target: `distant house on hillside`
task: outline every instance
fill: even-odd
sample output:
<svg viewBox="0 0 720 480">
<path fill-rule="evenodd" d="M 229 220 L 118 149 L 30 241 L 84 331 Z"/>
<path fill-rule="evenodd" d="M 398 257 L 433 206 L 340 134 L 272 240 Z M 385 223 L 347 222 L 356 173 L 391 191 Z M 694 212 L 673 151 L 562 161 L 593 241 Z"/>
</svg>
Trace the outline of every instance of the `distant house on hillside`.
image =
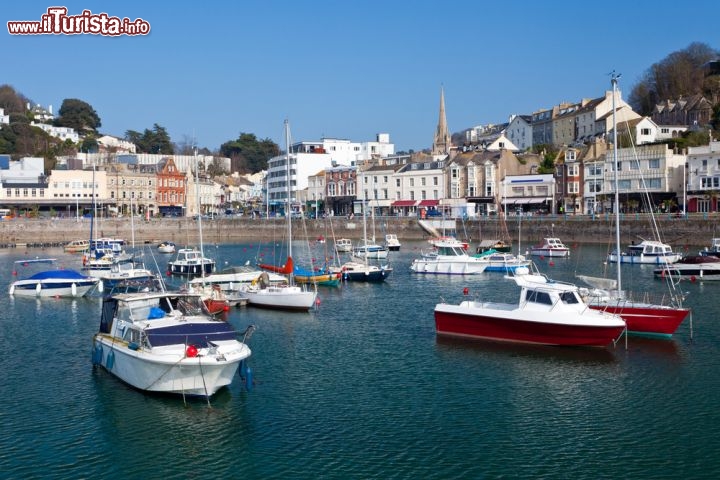
<svg viewBox="0 0 720 480">
<path fill-rule="evenodd" d="M 675 100 L 668 99 L 658 104 L 656 104 L 651 115 L 653 121 L 659 125 L 686 125 L 690 127 L 696 126 L 701 127 L 709 123 L 713 112 L 713 104 L 703 96 L 698 94 L 686 97 L 681 97 Z"/>
</svg>

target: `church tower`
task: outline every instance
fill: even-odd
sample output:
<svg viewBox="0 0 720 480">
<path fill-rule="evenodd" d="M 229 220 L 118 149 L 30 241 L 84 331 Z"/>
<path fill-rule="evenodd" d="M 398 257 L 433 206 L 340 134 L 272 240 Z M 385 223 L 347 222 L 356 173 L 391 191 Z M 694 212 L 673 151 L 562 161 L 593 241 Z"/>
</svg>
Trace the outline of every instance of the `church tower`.
<svg viewBox="0 0 720 480">
<path fill-rule="evenodd" d="M 441 86 L 439 118 L 437 127 L 434 138 L 431 152 L 433 156 L 441 156 L 450 154 L 451 142 L 451 138 L 448 130 L 445 111 L 444 90 Z"/>
</svg>

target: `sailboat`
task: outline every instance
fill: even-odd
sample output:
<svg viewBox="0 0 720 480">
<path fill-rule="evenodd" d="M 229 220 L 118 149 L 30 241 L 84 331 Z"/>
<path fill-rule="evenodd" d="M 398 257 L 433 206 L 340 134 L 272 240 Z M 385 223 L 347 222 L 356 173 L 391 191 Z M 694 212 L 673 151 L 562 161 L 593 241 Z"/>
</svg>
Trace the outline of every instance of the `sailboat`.
<svg viewBox="0 0 720 480">
<path fill-rule="evenodd" d="M 654 303 L 646 301 L 635 301 L 630 293 L 622 290 L 621 264 L 617 263 L 617 279 L 613 281 L 608 279 L 585 276 L 577 276 L 592 287 L 587 294 L 586 301 L 591 308 L 619 315 L 626 321 L 628 333 L 663 338 L 670 338 L 676 331 L 679 326 L 689 314 L 691 310 L 682 306 L 683 296 L 675 290 L 675 286 L 669 274 L 667 280 L 671 290 L 668 303 Z M 613 150 L 614 160 L 616 244 L 617 252 L 620 252 L 620 225 L 617 138 L 615 101 L 619 76 L 613 73 L 611 79 L 613 90 L 612 104 L 613 114 Z"/>
<path fill-rule="evenodd" d="M 286 219 L 288 250 L 288 256 L 285 264 L 280 266 L 269 264 L 259 264 L 261 268 L 284 276 L 288 280 L 283 283 L 270 283 L 268 272 L 263 272 L 248 286 L 242 291 L 248 300 L 248 305 L 273 309 L 306 311 L 314 306 L 316 299 L 316 292 L 295 284 L 294 279 L 294 264 L 292 254 L 292 243 L 291 198 L 291 181 L 289 128 L 288 121 L 285 121 L 287 198 L 286 209 Z"/>
<path fill-rule="evenodd" d="M 383 282 L 392 272 L 392 268 L 388 265 L 370 265 L 368 262 L 368 255 L 362 255 L 364 262 L 350 261 L 343 264 L 341 268 L 343 279 L 349 281 L 376 282 Z M 363 201 L 362 205 L 363 213 L 363 238 L 366 246 L 368 245 L 367 240 L 367 218 L 365 204 L 365 191 L 362 189 Z"/>
<path fill-rule="evenodd" d="M 373 234 L 371 239 L 368 239 L 367 234 L 367 230 L 365 224 L 366 216 L 363 210 L 364 229 L 363 242 L 352 249 L 352 255 L 359 258 L 372 259 L 386 259 L 388 256 L 389 248 L 384 245 L 380 245 L 376 244 L 375 235 L 374 208 L 372 210 L 372 218 Z M 365 211 L 364 202 L 363 204 L 363 209 Z"/>
</svg>

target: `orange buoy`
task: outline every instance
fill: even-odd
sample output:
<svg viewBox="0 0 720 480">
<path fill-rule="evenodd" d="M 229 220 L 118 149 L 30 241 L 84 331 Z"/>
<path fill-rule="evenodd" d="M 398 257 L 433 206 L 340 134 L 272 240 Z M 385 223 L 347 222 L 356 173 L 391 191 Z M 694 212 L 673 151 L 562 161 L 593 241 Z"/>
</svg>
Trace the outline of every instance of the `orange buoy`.
<svg viewBox="0 0 720 480">
<path fill-rule="evenodd" d="M 468 287 L 464 287 L 463 291 L 463 295 L 467 296 L 469 293 L 469 289 Z"/>
</svg>

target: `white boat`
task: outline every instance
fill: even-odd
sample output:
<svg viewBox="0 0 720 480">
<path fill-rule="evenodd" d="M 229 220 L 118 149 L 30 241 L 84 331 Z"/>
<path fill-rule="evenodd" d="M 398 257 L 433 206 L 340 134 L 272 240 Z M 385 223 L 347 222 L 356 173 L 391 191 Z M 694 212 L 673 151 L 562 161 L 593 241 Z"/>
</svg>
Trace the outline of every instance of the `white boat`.
<svg viewBox="0 0 720 480">
<path fill-rule="evenodd" d="M 27 277 L 16 280 L 9 285 L 9 295 L 36 297 L 82 297 L 98 284 L 99 279 L 84 275 L 74 270 L 56 269 L 51 270 L 35 271 L 35 273 Z M 30 267 L 40 264 L 55 264 L 56 259 L 31 259 L 14 262 L 13 276 L 18 276 L 17 267 Z"/>
<path fill-rule="evenodd" d="M 401 243 L 398 239 L 396 234 L 385 234 L 385 244 L 386 248 L 390 251 L 399 251 L 401 247 Z"/>
<path fill-rule="evenodd" d="M 639 244 L 633 244 L 628 247 L 627 251 L 618 255 L 618 250 L 611 252 L 608 256 L 608 262 L 613 263 L 636 264 L 671 264 L 676 262 L 681 259 L 681 254 L 673 251 L 670 245 L 654 240 L 644 240 Z"/>
<path fill-rule="evenodd" d="M 590 309 L 583 301 L 576 286 L 568 283 L 552 281 L 541 275 L 525 274 L 505 278 L 512 278 L 521 289 L 518 302 L 512 303 L 483 302 L 472 300 L 463 301 L 457 305 L 442 303 L 435 305 L 436 334 L 466 337 L 506 342 L 551 345 L 606 347 L 618 339 L 625 329 L 625 322 L 620 316 Z"/>
<path fill-rule="evenodd" d="M 666 264 L 654 269 L 654 277 L 659 278 L 671 277 L 674 280 L 705 281 L 715 281 L 720 280 L 720 258 L 713 256 L 687 256 L 673 264 Z"/>
<path fill-rule="evenodd" d="M 170 254 L 175 253 L 176 249 L 176 245 L 172 242 L 168 241 L 164 241 L 159 244 L 157 248 L 159 253 Z"/>
<path fill-rule="evenodd" d="M 534 256 L 555 257 L 565 257 L 569 256 L 570 249 L 558 238 L 554 237 L 545 237 L 542 243 L 532 246 L 529 253 Z"/>
<path fill-rule="evenodd" d="M 263 272 L 253 283 L 242 290 L 242 294 L 247 297 L 249 306 L 286 310 L 307 311 L 315 305 L 317 295 L 316 291 L 307 289 L 308 285 L 296 285 L 294 281 L 294 266 L 292 252 L 292 226 L 291 215 L 286 215 L 287 240 L 288 256 L 285 264 L 281 266 L 261 263 L 260 267 L 265 270 L 286 276 L 286 282 L 279 284 L 274 284 L 269 281 L 269 273 Z M 285 123 L 286 147 L 286 153 L 285 157 L 287 170 L 287 179 L 290 179 L 290 167 L 291 161 L 290 154 L 289 127 L 287 119 Z M 291 211 L 290 205 L 291 191 L 291 182 L 287 180 L 287 212 Z"/>
<path fill-rule="evenodd" d="M 388 249 L 384 246 L 379 245 L 371 243 L 364 243 L 353 247 L 352 255 L 358 258 L 377 259 L 387 259 L 388 255 Z"/>
<path fill-rule="evenodd" d="M 86 251 L 90 249 L 90 244 L 89 240 L 73 240 L 63 246 L 64 251 L 70 253 L 81 253 Z"/>
<path fill-rule="evenodd" d="M 342 239 L 338 239 L 335 243 L 335 248 L 337 252 L 342 253 L 347 253 L 352 252 L 353 245 L 351 240 L 346 238 L 340 238 Z"/>
<path fill-rule="evenodd" d="M 474 256 L 487 265 L 484 271 L 488 272 L 519 273 L 529 273 L 529 268 L 531 261 L 527 259 L 522 255 L 516 255 L 506 252 L 498 252 L 490 250 Z"/>
<path fill-rule="evenodd" d="M 90 272 L 92 276 L 100 279 L 100 290 L 102 291 L 106 288 L 112 288 L 119 283 L 128 281 L 139 282 L 149 282 L 156 277 L 155 273 L 148 269 L 140 262 L 134 260 L 126 261 L 116 262 L 111 265 L 109 270 L 94 270 Z"/>
<path fill-rule="evenodd" d="M 488 266 L 488 262 L 476 257 L 468 255 L 465 244 L 452 238 L 447 238 L 443 240 L 437 239 L 433 240 L 434 250 L 426 253 L 421 252 L 421 258 L 414 259 L 410 267 L 413 272 L 427 274 L 458 275 L 470 275 L 483 273 Z"/>
<path fill-rule="evenodd" d="M 216 393 L 219 389 L 230 384 L 235 377 L 241 362 L 252 355 L 246 341 L 254 326 L 248 327 L 243 337 L 226 322 L 216 320 L 204 312 L 204 306 L 198 294 L 172 292 L 149 292 L 145 293 L 118 294 L 104 299 L 99 330 L 94 336 L 92 358 L 93 364 L 102 366 L 109 372 L 133 387 L 145 391 L 209 397 Z"/>
<path fill-rule="evenodd" d="M 225 292 L 237 292 L 249 286 L 254 281 L 256 281 L 263 270 L 247 265 L 229 267 L 224 269 L 218 273 L 214 273 L 201 277 L 192 278 L 188 283 L 192 285 L 197 284 L 201 284 L 218 285 Z M 268 280 L 270 284 L 283 283 L 288 280 L 285 276 L 270 272 Z"/>
<path fill-rule="evenodd" d="M 198 276 L 199 275 L 207 275 L 213 272 L 216 264 L 214 260 L 203 256 L 201 252 L 194 248 L 182 248 L 176 251 L 176 255 L 172 260 L 168 262 L 168 269 L 171 274 Z"/>
</svg>

